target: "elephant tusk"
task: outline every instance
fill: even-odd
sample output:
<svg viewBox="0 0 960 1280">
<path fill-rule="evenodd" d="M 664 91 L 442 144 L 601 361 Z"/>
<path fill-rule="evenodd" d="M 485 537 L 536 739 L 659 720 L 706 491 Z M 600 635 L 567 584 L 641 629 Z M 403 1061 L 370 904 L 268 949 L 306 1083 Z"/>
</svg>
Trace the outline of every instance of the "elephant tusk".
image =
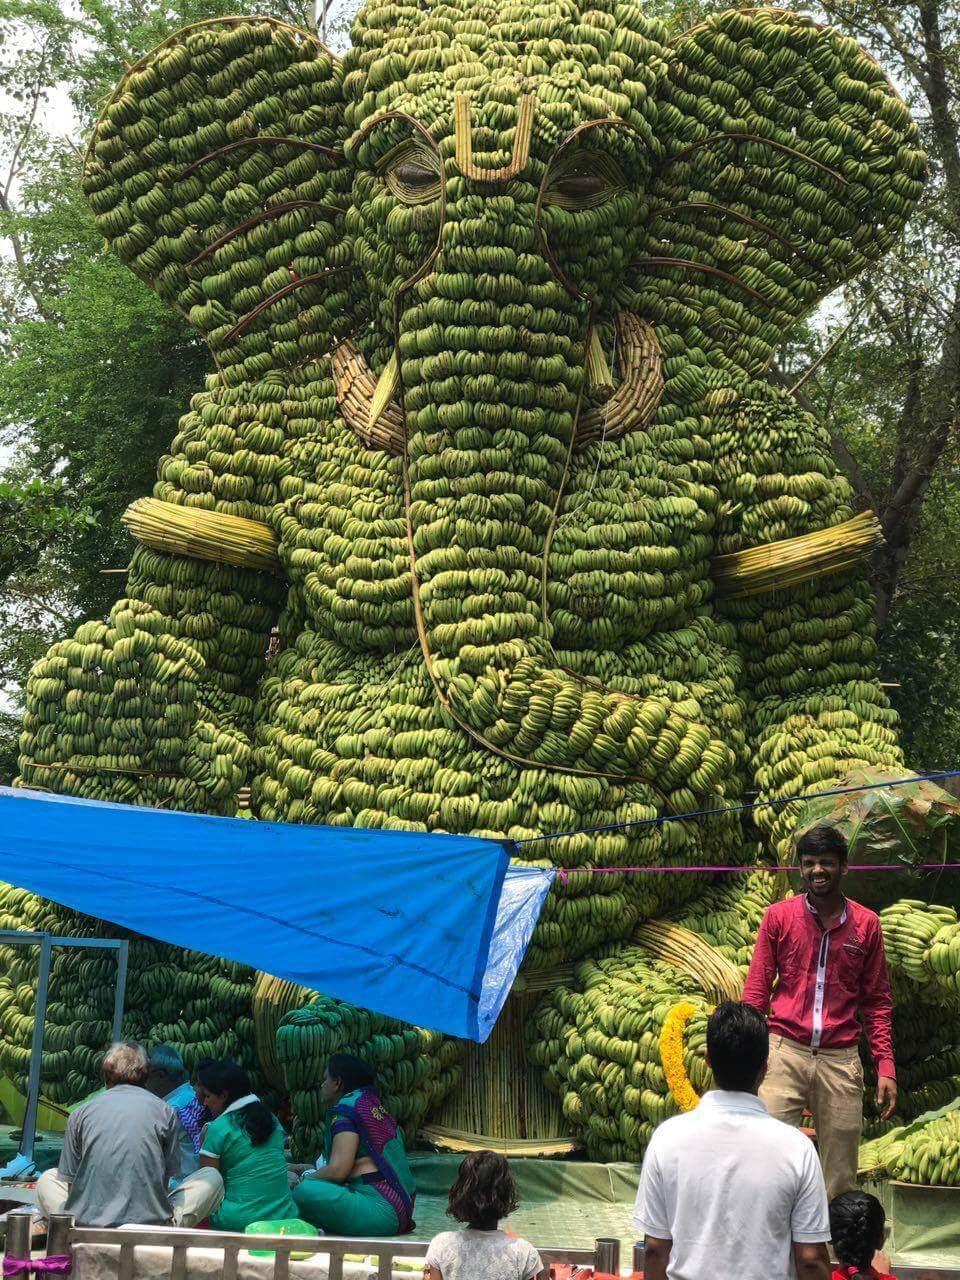
<svg viewBox="0 0 960 1280">
<path fill-rule="evenodd" d="M 664 383 L 661 352 L 653 326 L 629 312 L 621 312 L 615 321 L 622 379 L 603 404 L 581 413 L 577 424 L 576 445 L 578 449 L 598 440 L 611 441 L 633 431 L 646 429 L 656 413 L 662 397 Z M 331 353 L 331 363 L 338 405 L 343 418 L 368 448 L 380 448 L 396 456 L 403 456 L 404 424 L 402 408 L 395 397 L 399 383 L 399 363 L 394 353 L 378 379 L 352 340 L 346 340 Z M 613 381 L 598 341 L 593 333 L 588 344 L 586 371 L 589 384 L 602 393 Z"/>
<path fill-rule="evenodd" d="M 597 440 L 613 440 L 631 432 L 645 430 L 651 423 L 661 402 L 664 385 L 661 350 L 653 326 L 629 312 L 621 312 L 616 319 L 618 350 L 620 354 L 621 381 L 606 403 L 581 413 L 576 427 L 576 447 L 581 448 Z"/>
<path fill-rule="evenodd" d="M 587 388 L 599 401 L 606 402 L 614 394 L 615 386 L 608 362 L 600 341 L 597 329 L 593 327 L 590 332 L 585 369 Z"/>
<path fill-rule="evenodd" d="M 404 445 L 404 424 L 402 411 L 395 399 L 390 398 L 374 419 L 372 412 L 378 381 L 364 357 L 349 338 L 331 353 L 331 364 L 336 396 L 340 413 L 367 448 L 381 449 L 395 456 L 402 456 Z"/>
<path fill-rule="evenodd" d="M 371 401 L 366 430 L 368 437 L 373 431 L 388 405 L 394 401 L 399 385 L 399 360 L 395 350 L 376 383 Z"/>
</svg>

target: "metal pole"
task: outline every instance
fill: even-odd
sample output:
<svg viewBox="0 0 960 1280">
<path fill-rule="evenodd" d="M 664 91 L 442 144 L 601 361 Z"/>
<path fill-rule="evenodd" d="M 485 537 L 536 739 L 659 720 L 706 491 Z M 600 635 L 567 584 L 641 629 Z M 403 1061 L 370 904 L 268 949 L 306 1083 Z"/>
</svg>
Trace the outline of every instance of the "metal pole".
<svg viewBox="0 0 960 1280">
<path fill-rule="evenodd" d="M 8 1259 L 25 1261 L 28 1265 L 24 1268 L 8 1274 L 8 1280 L 29 1276 L 29 1261 L 31 1257 L 33 1214 L 29 1212 L 14 1211 L 7 1214 L 6 1220 L 5 1255 L 4 1261 L 9 1266 Z"/>
<path fill-rule="evenodd" d="M 34 1022 L 26 1104 L 20 1148 L 20 1153 L 25 1157 L 32 1160 L 34 1152 L 39 1097 L 45 1021 L 51 964 L 52 946 L 50 934 L 43 934 L 41 938 L 37 995 L 34 1013 Z"/>
<path fill-rule="evenodd" d="M 122 1037 L 122 1025 L 128 965 L 129 941 L 123 939 L 119 944 L 117 959 L 117 970 L 112 1035 L 113 1042 L 119 1041 Z"/>
<path fill-rule="evenodd" d="M 595 1242 L 595 1273 L 618 1276 L 619 1270 L 620 1240 L 615 1238 L 597 1238 Z"/>
<path fill-rule="evenodd" d="M 47 1223 L 47 1257 L 61 1257 L 69 1255 L 71 1251 L 71 1234 L 74 1224 L 74 1215 L 65 1213 L 50 1214 Z"/>
</svg>

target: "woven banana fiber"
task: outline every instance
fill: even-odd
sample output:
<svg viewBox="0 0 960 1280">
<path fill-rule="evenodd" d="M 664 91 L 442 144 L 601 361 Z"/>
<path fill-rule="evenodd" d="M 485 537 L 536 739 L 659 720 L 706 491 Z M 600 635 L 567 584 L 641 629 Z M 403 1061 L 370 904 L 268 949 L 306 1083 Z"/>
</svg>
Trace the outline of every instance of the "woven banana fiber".
<svg viewBox="0 0 960 1280">
<path fill-rule="evenodd" d="M 526 1055 L 526 1026 L 546 987 L 528 979 L 524 989 L 512 992 L 487 1043 L 471 1046 L 463 1062 L 460 1085 L 453 1091 L 420 1135 L 438 1147 L 457 1152 L 491 1148 L 505 1155 L 547 1156 L 568 1154 L 576 1146 L 570 1141 L 558 1098 L 546 1089 L 540 1072 L 528 1065 Z"/>
<path fill-rule="evenodd" d="M 741 999 L 743 987 L 743 979 L 737 967 L 699 935 L 681 926 L 662 920 L 651 920 L 638 925 L 633 937 L 656 957 L 673 965 L 694 979 L 707 997 L 715 1002 Z"/>
<path fill-rule="evenodd" d="M 622 372 L 620 384 L 605 403 L 582 414 L 577 424 L 576 443 L 578 448 L 599 439 L 612 440 L 632 431 L 642 430 L 648 426 L 660 404 L 664 383 L 660 348 L 653 326 L 630 313 L 622 312 L 617 318 L 618 361 Z"/>
<path fill-rule="evenodd" d="M 281 1091 L 286 1088 L 281 1067 L 276 1054 L 276 1034 L 282 1019 L 287 1013 L 305 1004 L 311 993 L 307 989 L 289 981 L 280 979 L 263 972 L 258 972 L 254 986 L 252 1000 L 252 1011 L 255 1043 L 260 1067 L 270 1084 Z"/>
</svg>

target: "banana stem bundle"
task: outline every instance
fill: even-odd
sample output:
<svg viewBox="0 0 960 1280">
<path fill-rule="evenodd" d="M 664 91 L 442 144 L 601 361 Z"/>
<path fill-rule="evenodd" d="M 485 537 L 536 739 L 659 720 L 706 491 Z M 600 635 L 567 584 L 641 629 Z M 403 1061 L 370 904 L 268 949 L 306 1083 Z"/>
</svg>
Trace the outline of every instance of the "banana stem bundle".
<svg viewBox="0 0 960 1280">
<path fill-rule="evenodd" d="M 712 560 L 711 570 L 719 597 L 732 599 L 778 590 L 850 568 L 882 542 L 881 526 L 873 511 L 863 513 L 840 524 L 811 533 L 716 557 Z"/>
<path fill-rule="evenodd" d="M 121 518 L 133 536 L 146 545 L 173 554 L 213 561 L 243 568 L 273 570 L 278 569 L 277 536 L 268 524 L 216 511 L 184 506 L 152 498 L 134 501 Z"/>
</svg>

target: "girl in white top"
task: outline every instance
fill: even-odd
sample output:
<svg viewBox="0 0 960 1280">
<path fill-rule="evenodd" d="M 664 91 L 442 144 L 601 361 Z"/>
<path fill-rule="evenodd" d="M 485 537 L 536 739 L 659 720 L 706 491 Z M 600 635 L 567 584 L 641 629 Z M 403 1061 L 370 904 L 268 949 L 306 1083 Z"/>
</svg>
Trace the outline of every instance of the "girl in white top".
<svg viewBox="0 0 960 1280">
<path fill-rule="evenodd" d="M 425 1280 L 531 1280 L 548 1274 L 536 1249 L 527 1242 L 499 1229 L 499 1222 L 515 1210 L 518 1204 L 518 1192 L 506 1159 L 492 1151 L 478 1151 L 468 1155 L 462 1162 L 449 1196 L 447 1212 L 454 1219 L 467 1225 L 459 1230 L 439 1234 L 429 1243 L 424 1274 Z"/>
</svg>

